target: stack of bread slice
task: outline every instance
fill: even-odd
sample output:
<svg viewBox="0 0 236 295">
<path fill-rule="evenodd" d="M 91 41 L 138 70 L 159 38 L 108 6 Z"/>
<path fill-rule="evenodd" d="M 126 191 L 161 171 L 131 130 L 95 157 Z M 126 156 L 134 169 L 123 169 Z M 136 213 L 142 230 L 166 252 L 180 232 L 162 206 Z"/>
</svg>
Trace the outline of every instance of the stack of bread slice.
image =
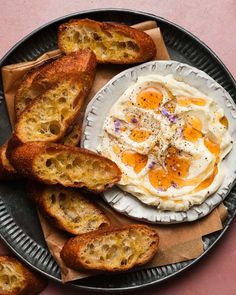
<svg viewBox="0 0 236 295">
<path fill-rule="evenodd" d="M 85 195 L 82 188 L 97 194 L 118 183 L 122 175 L 119 167 L 112 161 L 91 151 L 78 147 L 81 133 L 81 128 L 78 119 L 82 107 L 92 87 L 96 70 L 96 63 L 118 63 L 122 64 L 142 62 L 152 59 L 156 53 L 156 48 L 151 38 L 143 32 L 124 25 L 111 23 L 102 23 L 87 19 L 83 20 L 73 20 L 59 27 L 58 36 L 58 45 L 62 52 L 61 56 L 32 69 L 24 76 L 15 96 L 15 105 L 16 123 L 11 139 L 0 149 L 0 179 L 11 180 L 17 177 L 29 178 L 28 191 L 30 197 L 37 206 L 39 210 L 52 225 L 76 237 L 69 240 L 65 245 L 62 251 L 61 256 L 67 266 L 77 269 L 81 268 L 111 271 L 127 270 L 137 265 L 143 264 L 150 260 L 157 251 L 158 236 L 155 230 L 143 225 L 129 225 L 125 227 L 113 228 L 111 221 L 93 200 Z"/>
</svg>

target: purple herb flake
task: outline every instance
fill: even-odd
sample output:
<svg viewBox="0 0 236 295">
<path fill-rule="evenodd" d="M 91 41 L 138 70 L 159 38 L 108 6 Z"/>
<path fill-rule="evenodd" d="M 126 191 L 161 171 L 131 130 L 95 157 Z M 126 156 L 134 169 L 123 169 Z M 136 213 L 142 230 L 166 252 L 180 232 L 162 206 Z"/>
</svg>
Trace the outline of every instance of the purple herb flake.
<svg viewBox="0 0 236 295">
<path fill-rule="evenodd" d="M 119 132 L 121 124 L 119 120 L 115 120 L 114 122 L 115 128 L 115 132 Z"/>
<path fill-rule="evenodd" d="M 162 115 L 166 116 L 167 117 L 170 115 L 168 111 L 164 108 L 162 108 L 161 111 Z"/>
<path fill-rule="evenodd" d="M 138 121 L 134 116 L 131 120 L 132 123 L 137 123 Z"/>
<path fill-rule="evenodd" d="M 155 162 L 153 160 L 150 164 L 149 162 L 148 168 L 152 169 L 153 167 L 154 169 Z"/>
<path fill-rule="evenodd" d="M 171 123 L 176 123 L 177 116 L 175 115 L 171 116 L 168 117 L 170 118 L 168 118 Z"/>
<path fill-rule="evenodd" d="M 173 188 L 178 188 L 178 184 L 174 182 L 172 182 L 171 185 Z"/>
</svg>

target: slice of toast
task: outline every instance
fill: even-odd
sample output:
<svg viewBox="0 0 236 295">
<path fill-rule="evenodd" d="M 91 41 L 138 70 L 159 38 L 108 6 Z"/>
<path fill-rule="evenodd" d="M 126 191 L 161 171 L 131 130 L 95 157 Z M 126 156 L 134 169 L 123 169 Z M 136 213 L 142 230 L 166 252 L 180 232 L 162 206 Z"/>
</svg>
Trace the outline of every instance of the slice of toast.
<svg viewBox="0 0 236 295">
<path fill-rule="evenodd" d="M 156 48 L 152 39 L 144 32 L 130 27 L 126 25 L 117 23 L 100 22 L 88 19 L 74 19 L 61 25 L 58 32 L 58 45 L 62 52 L 67 54 L 85 48 L 90 48 L 96 55 L 98 63 L 109 63 L 124 64 L 144 62 L 153 59 L 156 54 Z"/>
<path fill-rule="evenodd" d="M 22 82 L 19 87 L 16 94 L 15 99 L 15 111 L 17 119 L 20 115 L 31 102 L 37 97 L 43 94 L 46 90 L 51 88 L 60 81 L 64 78 L 67 78 L 73 75 L 77 74 L 83 82 L 84 87 L 87 94 L 92 86 L 93 81 L 95 73 L 96 59 L 94 54 L 90 50 L 86 49 L 75 53 L 70 54 L 66 56 L 61 56 L 56 59 L 47 61 L 43 64 L 29 71 L 23 78 Z"/>
<path fill-rule="evenodd" d="M 23 111 L 26 107 L 28 105 L 37 97 L 43 93 L 46 89 L 41 85 L 34 83 L 33 84 L 34 79 L 38 74 L 38 73 L 46 67 L 49 67 L 49 65 L 52 60 L 50 60 L 33 68 L 26 73 L 21 80 L 21 82 L 19 87 L 16 92 L 15 97 L 14 103 L 16 118 L 19 118 L 19 116 Z"/>
<path fill-rule="evenodd" d="M 110 221 L 103 212 L 90 201 L 81 194 L 78 190 L 69 188 L 64 188 L 61 186 L 46 186 L 31 182 L 28 186 L 27 190 L 31 199 L 35 202 L 43 215 L 52 225 L 73 235 L 77 235 L 107 227 L 110 225 Z"/>
<path fill-rule="evenodd" d="M 116 271 L 124 271 L 132 268 L 135 266 L 142 265 L 146 263 L 154 256 L 157 251 L 159 239 L 158 235 L 156 231 L 146 226 L 136 224 L 138 225 L 128 225 L 121 228 L 101 231 L 97 231 L 85 234 L 69 239 L 65 244 L 61 252 L 61 257 L 67 266 L 73 269 L 78 270 L 82 268 L 94 270 L 99 270 L 115 272 Z"/>
<path fill-rule="evenodd" d="M 23 112 L 20 116 L 15 126 L 14 135 L 18 139 L 19 143 L 23 143 L 31 141 L 41 141 L 54 142 L 60 140 L 64 135 L 68 127 L 73 123 L 79 112 L 84 101 L 85 95 L 84 87 L 78 76 L 71 77 L 68 79 L 62 79 L 57 85 L 43 93 L 40 97 L 34 100 Z"/>
<path fill-rule="evenodd" d="M 3 146 L 0 147 L 0 180 L 12 180 L 18 178 L 19 176 L 14 168 L 9 161 L 6 155 L 6 152 L 8 145 L 7 141 Z"/>
<path fill-rule="evenodd" d="M 0 256 L 0 294 L 4 295 L 22 295 L 37 294 L 41 292 L 42 290 L 46 288 L 47 282 L 41 277 L 30 270 L 25 266 L 21 262 L 14 258 L 9 256 Z"/>
<path fill-rule="evenodd" d="M 64 136 L 61 140 L 60 143 L 65 145 L 74 146 L 79 146 L 81 135 L 81 124 L 80 122 L 76 122 L 72 127 L 72 128 L 69 133 Z"/>
<path fill-rule="evenodd" d="M 36 142 L 32 142 L 21 145 L 11 152 L 11 162 L 17 171 L 27 178 L 33 179 L 48 184 L 60 184 L 66 187 L 85 187 L 90 190 L 97 192 L 101 192 L 107 188 L 112 186 L 120 180 L 121 176 L 121 171 L 115 163 L 108 159 L 85 149 L 84 149 L 52 143 Z"/>
</svg>

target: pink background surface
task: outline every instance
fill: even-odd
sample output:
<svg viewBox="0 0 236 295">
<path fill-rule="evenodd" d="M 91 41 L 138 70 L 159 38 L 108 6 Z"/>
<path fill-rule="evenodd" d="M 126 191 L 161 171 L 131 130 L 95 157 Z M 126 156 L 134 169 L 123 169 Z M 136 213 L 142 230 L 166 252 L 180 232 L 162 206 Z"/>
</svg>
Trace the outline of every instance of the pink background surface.
<svg viewBox="0 0 236 295">
<path fill-rule="evenodd" d="M 127 1 L 113 0 L 87 1 L 53 0 L 12 0 L 8 1 L 4 0 L 0 0 L 0 58 L 18 41 L 33 30 L 42 25 L 56 18 L 67 14 L 89 9 L 104 8 L 129 8 L 152 13 L 165 18 L 182 26 L 197 36 L 209 46 L 221 59 L 236 78 L 236 6 L 236 0 L 161 0 L 157 1 L 153 0 L 131 0 Z M 207 257 L 203 258 L 199 263 L 176 278 L 168 281 L 160 285 L 149 288 L 145 290 L 136 291 L 130 294 L 139 294 L 152 295 L 156 294 L 169 295 L 201 295 L 206 294 L 223 295 L 231 295 L 236 294 L 236 282 L 235 278 L 236 268 L 236 235 L 234 234 L 236 227 L 235 220 L 223 238 Z M 46 295 L 72 295 L 79 294 L 83 295 L 92 293 L 73 289 L 50 282 L 48 288 L 41 294 Z M 0 254 L 9 253 L 5 247 L 0 241 Z"/>
</svg>

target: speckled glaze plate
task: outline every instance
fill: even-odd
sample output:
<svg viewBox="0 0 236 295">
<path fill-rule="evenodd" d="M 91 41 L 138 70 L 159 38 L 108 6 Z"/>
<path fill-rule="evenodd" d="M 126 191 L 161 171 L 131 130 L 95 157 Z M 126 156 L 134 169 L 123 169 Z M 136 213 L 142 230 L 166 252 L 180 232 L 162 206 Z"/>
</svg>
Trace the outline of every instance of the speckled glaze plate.
<svg viewBox="0 0 236 295">
<path fill-rule="evenodd" d="M 236 84 L 233 78 L 227 69 L 214 53 L 204 44 L 193 35 L 177 25 L 155 15 L 135 11 L 114 9 L 102 9 L 82 12 L 60 18 L 51 22 L 36 30 L 19 42 L 4 56 L 0 62 L 0 66 L 36 59 L 40 55 L 47 51 L 57 48 L 57 29 L 60 24 L 72 18 L 89 18 L 101 21 L 106 21 L 125 22 L 130 25 L 144 21 L 151 20 L 155 20 L 161 28 L 171 59 L 191 65 L 207 73 L 214 79 L 230 94 L 234 101 L 236 100 Z M 60 282 L 60 269 L 51 255 L 45 243 L 35 209 L 26 196 L 25 186 L 23 182 L 19 181 L 10 184 L 0 183 L 0 234 L 1 238 L 12 250 L 18 257 L 31 267 L 50 278 Z M 76 281 L 69 284 L 81 289 L 92 290 L 107 292 L 118 292 L 142 288 L 162 282 L 181 273 L 201 259 L 220 239 L 225 232 L 232 221 L 236 213 L 236 189 L 234 187 L 225 199 L 224 202 L 228 209 L 229 214 L 222 230 L 203 238 L 204 246 L 204 253 L 199 257 L 195 259 L 162 267 L 140 270 L 135 270 L 128 272 L 117 274 L 101 275 Z M 11 135 L 11 129 L 4 98 L 2 84 L 0 84 L 0 144 L 4 143 Z"/>
<path fill-rule="evenodd" d="M 236 142 L 236 106 L 233 100 L 223 87 L 202 71 L 186 64 L 174 61 L 153 61 L 131 68 L 122 72 L 116 76 L 110 81 L 96 94 L 87 107 L 84 119 L 81 145 L 86 148 L 97 152 L 97 148 L 101 139 L 104 121 L 113 105 L 125 91 L 130 86 L 134 85 L 137 81 L 138 77 L 158 74 L 164 76 L 171 74 L 176 79 L 196 88 L 206 95 L 212 98 L 223 109 L 225 114 L 229 121 L 229 132 L 234 142 Z M 116 186 L 104 192 L 104 199 L 116 210 L 133 218 L 153 223 L 161 223 L 170 224 L 196 220 L 208 214 L 218 205 L 222 202 L 230 191 L 234 184 L 236 179 L 236 166 L 230 164 L 236 162 L 236 144 L 234 144 L 230 153 L 222 162 L 225 168 L 225 176 L 224 181 L 219 189 L 205 200 L 202 204 L 193 206 L 187 212 L 181 212 L 163 211 L 151 206 L 146 205 L 130 194 L 122 190 Z"/>
</svg>

